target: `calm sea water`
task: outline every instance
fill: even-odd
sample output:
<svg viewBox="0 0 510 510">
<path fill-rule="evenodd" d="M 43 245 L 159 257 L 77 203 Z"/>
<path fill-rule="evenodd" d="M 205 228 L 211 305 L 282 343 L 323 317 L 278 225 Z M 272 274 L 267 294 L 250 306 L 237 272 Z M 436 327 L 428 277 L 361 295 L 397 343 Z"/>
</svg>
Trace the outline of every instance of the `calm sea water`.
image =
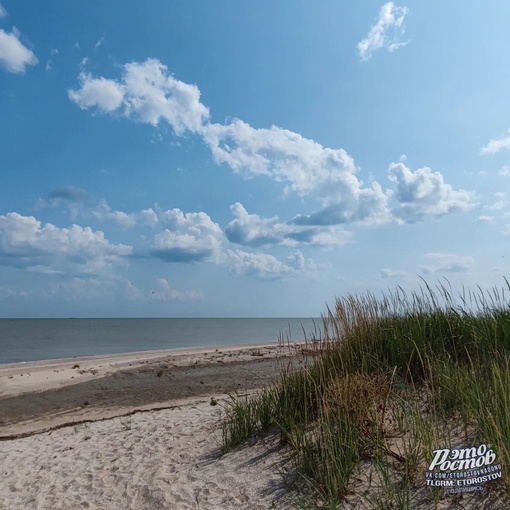
<svg viewBox="0 0 510 510">
<path fill-rule="evenodd" d="M 304 330 L 307 335 L 321 326 L 321 320 L 306 318 L 236 318 L 234 319 L 0 319 L 0 364 L 89 355 L 97 355 L 161 349 L 223 345 L 266 343 L 276 343 L 280 334 L 290 335 L 292 342 L 304 339 Z"/>
</svg>

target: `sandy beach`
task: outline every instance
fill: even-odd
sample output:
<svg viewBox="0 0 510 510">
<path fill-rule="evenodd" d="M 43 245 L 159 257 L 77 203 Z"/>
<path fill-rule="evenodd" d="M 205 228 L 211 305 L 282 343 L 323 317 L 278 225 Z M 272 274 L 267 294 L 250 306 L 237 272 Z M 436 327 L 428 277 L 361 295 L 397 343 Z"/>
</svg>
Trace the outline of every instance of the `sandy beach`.
<svg viewBox="0 0 510 510">
<path fill-rule="evenodd" d="M 263 445 L 261 440 L 254 441 L 248 448 L 221 455 L 221 412 L 229 394 L 252 392 L 270 382 L 277 374 L 281 363 L 298 362 L 294 355 L 301 346 L 280 347 L 273 345 L 203 349 L 156 351 L 98 357 L 87 357 L 0 366 L 0 509 L 167 509 L 290 508 L 280 471 L 282 456 L 277 445 Z"/>
</svg>

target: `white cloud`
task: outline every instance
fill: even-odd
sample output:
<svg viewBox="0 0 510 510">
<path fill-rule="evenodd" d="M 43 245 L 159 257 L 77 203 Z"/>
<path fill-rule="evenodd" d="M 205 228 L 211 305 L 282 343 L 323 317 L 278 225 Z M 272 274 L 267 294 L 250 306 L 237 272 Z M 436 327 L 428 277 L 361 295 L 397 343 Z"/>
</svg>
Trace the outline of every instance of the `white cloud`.
<svg viewBox="0 0 510 510">
<path fill-rule="evenodd" d="M 510 129 L 508 132 L 508 136 L 501 138 L 492 140 L 485 146 L 480 149 L 480 155 L 490 155 L 495 154 L 505 149 L 510 149 Z"/>
<path fill-rule="evenodd" d="M 241 120 L 236 120 L 227 125 L 209 124 L 203 127 L 202 132 L 206 142 L 210 148 L 217 163 L 225 163 L 235 172 L 244 174 L 249 177 L 263 175 L 267 176 L 278 182 L 286 183 L 285 192 L 303 197 L 311 195 L 320 200 L 325 210 L 315 214 L 312 218 L 299 218 L 300 223 L 315 224 L 333 224 L 357 221 L 367 221 L 380 222 L 382 218 L 387 216 L 387 203 L 388 197 L 377 183 L 373 183 L 371 187 L 363 187 L 363 183 L 355 175 L 357 169 L 352 158 L 342 149 L 331 149 L 291 131 L 274 126 L 270 129 L 256 129 Z"/>
<path fill-rule="evenodd" d="M 68 274 L 76 273 L 97 274 L 121 263 L 122 258 L 131 254 L 133 248 L 120 244 L 114 245 L 109 242 L 101 231 L 94 232 L 88 227 L 83 228 L 75 224 L 70 228 L 59 228 L 50 223 L 43 225 L 32 216 L 23 216 L 15 212 L 11 212 L 4 216 L 0 216 L 0 264 L 5 265 L 26 268 L 33 271 Z"/>
<path fill-rule="evenodd" d="M 237 276 L 242 274 L 255 276 L 264 279 L 277 279 L 291 274 L 295 271 L 293 267 L 285 264 L 272 255 L 268 254 L 249 253 L 241 250 L 228 250 L 227 253 L 230 265 L 231 273 Z"/>
<path fill-rule="evenodd" d="M 96 107 L 103 112 L 111 112 L 117 110 L 123 104 L 125 91 L 123 86 L 114 81 L 103 78 L 93 78 L 85 72 L 80 72 L 79 79 L 81 87 L 78 91 L 68 90 L 69 98 L 79 106 L 83 110 L 93 107 Z"/>
<path fill-rule="evenodd" d="M 224 238 L 223 233 L 219 226 L 204 212 L 194 213 L 183 213 L 179 208 L 157 213 L 159 225 L 166 228 L 154 236 L 150 251 L 153 256 L 172 262 L 186 262 L 209 261 L 218 262 L 221 256 L 221 244 Z"/>
<path fill-rule="evenodd" d="M 370 60 L 373 52 L 381 48 L 386 48 L 390 53 L 401 47 L 406 45 L 410 41 L 401 42 L 401 38 L 405 32 L 403 25 L 404 19 L 408 12 L 407 7 L 398 7 L 392 2 L 388 2 L 381 7 L 378 20 L 370 29 L 368 35 L 361 41 L 357 45 L 358 52 L 362 61 Z"/>
<path fill-rule="evenodd" d="M 267 280 L 280 279 L 290 277 L 298 272 L 305 271 L 316 271 L 318 268 L 312 259 L 306 259 L 301 251 L 298 250 L 288 255 L 286 259 L 286 263 L 282 262 L 272 255 L 264 253 L 252 253 L 241 250 L 226 250 L 226 263 L 230 268 L 231 273 L 236 276 L 243 275 L 254 276 L 263 280 Z"/>
<path fill-rule="evenodd" d="M 7 12 L 5 8 L 4 8 L 1 3 L 0 6 L 0 18 L 2 18 L 6 16 L 7 16 Z"/>
<path fill-rule="evenodd" d="M 319 266 L 311 259 L 306 259 L 302 251 L 297 250 L 286 257 L 286 261 L 294 270 L 299 271 L 306 270 L 315 271 L 319 269 Z"/>
<path fill-rule="evenodd" d="M 499 171 L 499 175 L 506 176 L 504 177 L 509 177 L 510 175 L 510 168 L 508 165 L 504 165 Z"/>
<path fill-rule="evenodd" d="M 265 175 L 286 185 L 286 192 L 303 196 L 312 195 L 320 200 L 323 206 L 330 209 L 316 221 L 334 223 L 354 221 L 381 221 L 380 217 L 387 216 L 387 197 L 376 182 L 368 188 L 354 175 L 357 170 L 351 157 L 342 149 L 331 149 L 291 131 L 273 126 L 269 129 L 256 129 L 239 119 L 227 125 L 208 123 L 209 111 L 200 101 L 200 92 L 197 87 L 177 80 L 168 74 L 166 66 L 153 58 L 141 63 L 132 63 L 124 66 L 124 74 L 121 82 L 93 77 L 85 73 L 80 73 L 81 89 L 69 91 L 69 97 L 83 109 L 96 106 L 104 113 L 119 110 L 127 116 L 155 125 L 163 119 L 169 123 L 177 134 L 183 135 L 186 130 L 200 133 L 211 150 L 216 162 L 227 164 L 235 172 L 241 173 L 249 177 Z"/>
<path fill-rule="evenodd" d="M 1 29 L 0 30 L 0 65 L 10 72 L 17 74 L 23 74 L 25 71 L 27 66 L 33 66 L 37 64 L 38 60 L 32 51 L 23 45 L 19 40 L 20 34 L 15 27 L 12 32 L 8 33 Z"/>
<path fill-rule="evenodd" d="M 96 107 L 103 113 L 108 113 L 120 109 L 125 116 L 156 126 L 163 118 L 171 125 L 177 135 L 182 135 L 186 130 L 198 131 L 202 124 L 209 116 L 208 110 L 200 101 L 200 92 L 196 86 L 177 80 L 167 72 L 167 68 L 156 59 L 149 59 L 141 63 L 135 62 L 125 65 L 121 82 L 103 78 L 95 78 L 82 71 L 79 76 L 81 87 L 77 90 L 68 90 L 69 98 L 81 108 L 85 109 Z"/>
<path fill-rule="evenodd" d="M 472 194 L 464 190 L 454 191 L 451 185 L 445 183 L 443 176 L 440 172 L 433 172 L 427 167 L 420 168 L 413 172 L 402 163 L 392 163 L 389 167 L 389 179 L 397 185 L 396 198 L 400 204 L 392 210 L 394 214 L 401 222 L 410 223 L 444 215 L 454 211 L 466 211 L 471 209 L 474 205 L 472 201 Z"/>
<path fill-rule="evenodd" d="M 430 261 L 430 265 L 421 266 L 421 269 L 425 274 L 451 272 L 465 272 L 470 270 L 474 262 L 473 258 L 468 256 L 460 256 L 452 254 L 436 253 L 430 253 L 425 255 L 425 258 Z"/>
<path fill-rule="evenodd" d="M 241 120 L 236 120 L 227 125 L 209 124 L 203 127 L 204 138 L 211 149 L 216 162 L 225 163 L 236 172 L 251 176 L 266 175 L 277 181 L 289 183 L 287 191 L 303 197 L 313 191 L 319 195 L 329 196 L 328 185 L 336 181 L 352 180 L 356 169 L 353 159 L 342 149 L 337 150 L 326 148 L 316 142 L 291 131 L 274 126 L 269 129 L 256 129 Z"/>
<path fill-rule="evenodd" d="M 419 221 L 460 210 L 465 211 L 472 207 L 472 195 L 464 190 L 456 191 L 445 182 L 442 175 L 425 167 L 412 172 L 401 161 L 390 165 L 389 180 L 397 184 L 397 192 L 391 189 L 384 190 L 376 180 L 367 185 L 356 176 L 358 169 L 346 150 L 328 148 L 297 133 L 275 126 L 257 129 L 237 118 L 227 124 L 209 123 L 209 109 L 200 102 L 200 90 L 195 86 L 176 80 L 157 59 L 149 59 L 144 62 L 126 64 L 121 82 L 93 77 L 85 73 L 80 73 L 81 89 L 68 91 L 70 98 L 83 108 L 97 107 L 104 112 L 119 111 L 130 118 L 156 125 L 164 119 L 179 136 L 189 130 L 202 136 L 217 163 L 227 165 L 235 172 L 248 177 L 265 176 L 284 185 L 285 193 L 315 199 L 320 205 L 319 210 L 307 215 L 298 215 L 286 223 L 277 218 L 265 219 L 241 212 L 228 227 L 230 238 L 242 244 L 284 244 L 292 246 L 294 242 L 309 242 L 319 244 L 339 244 L 334 237 L 345 235 L 341 231 L 315 228 L 351 223 L 369 226 L 386 224 L 396 220 L 401 223 Z M 145 210 L 145 220 L 156 225 L 160 218 L 150 218 L 150 210 Z"/>
<path fill-rule="evenodd" d="M 139 216 L 142 223 L 146 224 L 152 227 L 152 228 L 156 228 L 159 222 L 159 219 L 157 213 L 151 208 L 147 209 L 142 210 Z"/>
<path fill-rule="evenodd" d="M 484 215 L 477 217 L 475 220 L 475 222 L 480 223 L 491 223 L 494 221 L 494 217 L 493 216 L 489 216 Z"/>
<path fill-rule="evenodd" d="M 249 214 L 241 203 L 237 203 L 230 207 L 235 219 L 230 222 L 225 229 L 225 233 L 230 242 L 242 245 L 254 246 L 277 245 L 296 247 L 303 244 L 317 246 L 341 246 L 350 241 L 351 234 L 335 226 L 318 226 L 298 225 L 281 221 L 278 217 L 266 218 L 253 214 Z"/>
</svg>

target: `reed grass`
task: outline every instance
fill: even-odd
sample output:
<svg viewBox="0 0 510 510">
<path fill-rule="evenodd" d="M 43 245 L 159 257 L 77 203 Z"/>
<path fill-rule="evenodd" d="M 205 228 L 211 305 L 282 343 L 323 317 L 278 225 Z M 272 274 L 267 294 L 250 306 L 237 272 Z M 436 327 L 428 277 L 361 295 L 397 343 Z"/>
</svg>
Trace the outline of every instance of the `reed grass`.
<svg viewBox="0 0 510 510">
<path fill-rule="evenodd" d="M 370 462 L 375 474 L 366 508 L 413 508 L 413 494 L 423 493 L 424 475 L 432 449 L 490 443 L 503 467 L 510 465 L 510 307 L 505 297 L 510 287 L 505 279 L 506 288 L 484 292 L 479 286 L 475 292 L 464 288 L 455 298 L 448 281 L 437 284 L 434 289 L 425 282 L 418 292 L 407 293 L 399 287 L 377 299 L 373 294 L 351 295 L 337 299 L 335 306 L 324 315 L 321 336 L 309 338 L 301 367 L 282 365 L 279 381 L 258 394 L 248 397 L 233 397 L 226 408 L 223 426 L 223 446 L 225 451 L 243 444 L 253 435 L 275 430 L 293 451 L 293 463 L 299 486 L 305 488 L 307 500 L 323 508 L 338 508 L 346 498 L 356 492 L 354 475 L 361 462 Z M 510 481 L 505 471 L 502 483 L 490 482 L 489 490 L 510 492 Z M 425 496 L 427 508 L 432 508 L 442 496 L 439 490 L 430 488 Z"/>
</svg>

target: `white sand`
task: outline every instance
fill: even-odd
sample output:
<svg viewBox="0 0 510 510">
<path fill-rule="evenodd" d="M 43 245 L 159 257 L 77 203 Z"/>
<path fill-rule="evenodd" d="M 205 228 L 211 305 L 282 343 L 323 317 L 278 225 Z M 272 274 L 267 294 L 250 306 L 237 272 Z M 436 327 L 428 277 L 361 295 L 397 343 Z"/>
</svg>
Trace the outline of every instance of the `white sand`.
<svg viewBox="0 0 510 510">
<path fill-rule="evenodd" d="M 205 509 L 243 509 L 250 510 L 276 508 L 281 509 L 292 507 L 280 497 L 286 494 L 278 468 L 279 453 L 267 454 L 267 448 L 259 444 L 223 455 L 219 452 L 221 406 L 211 406 L 209 402 L 201 402 L 178 408 L 147 412 L 87 424 L 72 426 L 24 438 L 0 442 L 0 508 L 8 510 L 106 509 L 110 510 Z"/>
</svg>

